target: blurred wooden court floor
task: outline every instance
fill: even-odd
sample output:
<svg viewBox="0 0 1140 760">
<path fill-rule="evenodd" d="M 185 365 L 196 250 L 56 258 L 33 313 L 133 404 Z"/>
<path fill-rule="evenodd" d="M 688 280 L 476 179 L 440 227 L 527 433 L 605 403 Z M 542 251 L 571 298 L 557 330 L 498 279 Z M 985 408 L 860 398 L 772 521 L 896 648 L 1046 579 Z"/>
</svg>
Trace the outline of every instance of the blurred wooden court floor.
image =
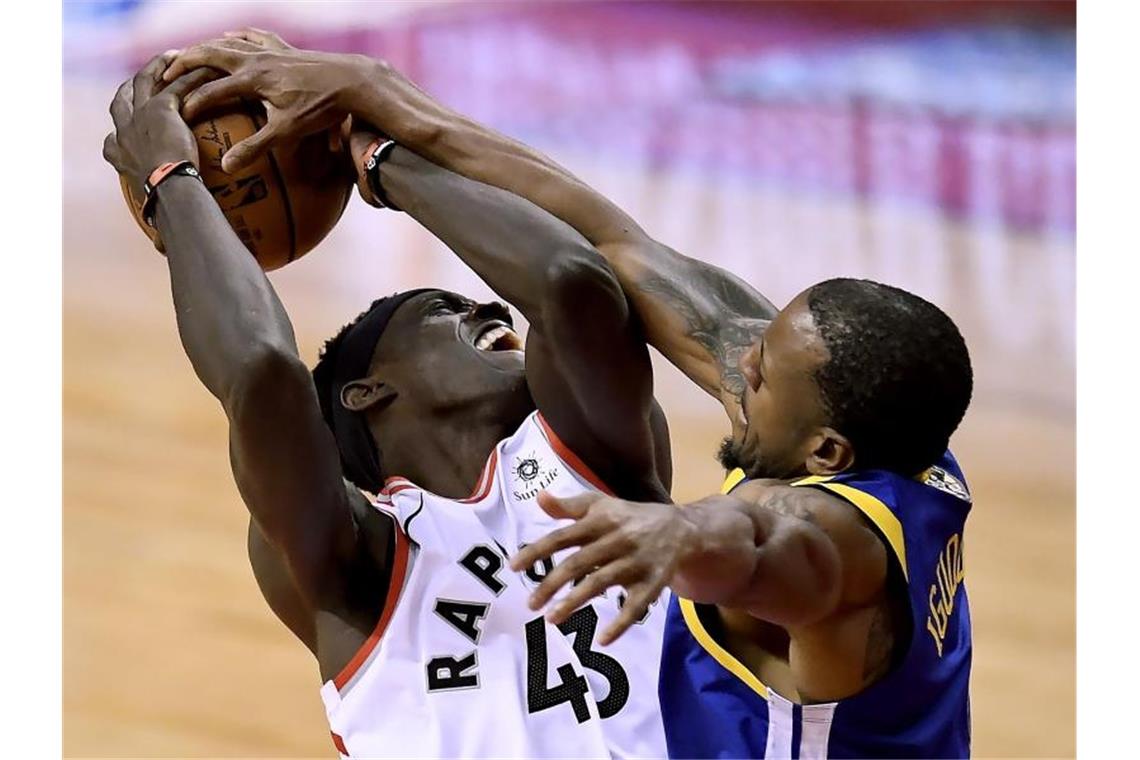
<svg viewBox="0 0 1140 760">
<path fill-rule="evenodd" d="M 64 199 L 64 750 L 68 757 L 336 757 L 325 725 L 315 664 L 272 616 L 258 595 L 244 553 L 246 515 L 229 475 L 223 413 L 194 377 L 177 339 L 165 267 L 127 216 L 112 172 L 98 157 L 113 82 L 70 83 L 65 90 L 65 144 L 70 145 Z M 974 405 L 954 443 L 976 496 L 967 534 L 966 572 L 975 632 L 972 710 L 976 756 L 1072 756 L 1075 750 L 1073 253 L 1071 240 L 964 226 L 929 212 L 791 195 L 740 184 L 603 166 L 587 156 L 554 154 L 675 247 L 734 268 L 781 304 L 812 281 L 843 273 L 885 278 L 935 299 L 959 321 L 973 352 L 977 384 Z M 435 284 L 482 296 L 488 291 L 415 224 L 353 203 L 341 224 L 317 252 L 272 277 L 293 318 L 304 358 L 311 363 L 321 342 L 377 295 L 413 285 Z M 720 484 L 712 454 L 723 429 L 718 408 L 658 361 L 657 391 L 671 417 L 678 500 L 703 495 Z"/>
</svg>

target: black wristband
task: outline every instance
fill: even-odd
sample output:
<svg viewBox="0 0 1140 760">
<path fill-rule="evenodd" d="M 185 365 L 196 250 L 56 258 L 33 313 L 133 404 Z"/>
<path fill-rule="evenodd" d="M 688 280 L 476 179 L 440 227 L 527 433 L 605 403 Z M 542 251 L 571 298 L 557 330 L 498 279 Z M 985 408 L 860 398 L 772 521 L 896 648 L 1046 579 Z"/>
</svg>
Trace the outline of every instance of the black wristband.
<svg viewBox="0 0 1140 760">
<path fill-rule="evenodd" d="M 178 175 L 189 176 L 202 181 L 199 171 L 190 160 L 184 160 L 180 162 L 163 164 L 156 168 L 148 177 L 143 186 L 144 198 L 141 211 L 141 215 L 146 223 L 152 228 L 156 227 L 154 208 L 157 198 L 155 192 L 158 187 L 171 176 Z"/>
<path fill-rule="evenodd" d="M 389 139 L 376 147 L 367 160 L 364 167 L 369 188 L 375 200 L 383 206 L 396 211 L 402 211 L 390 201 L 383 189 L 379 174 L 379 170 L 382 163 L 387 160 L 391 153 L 397 145 L 395 141 Z"/>
</svg>

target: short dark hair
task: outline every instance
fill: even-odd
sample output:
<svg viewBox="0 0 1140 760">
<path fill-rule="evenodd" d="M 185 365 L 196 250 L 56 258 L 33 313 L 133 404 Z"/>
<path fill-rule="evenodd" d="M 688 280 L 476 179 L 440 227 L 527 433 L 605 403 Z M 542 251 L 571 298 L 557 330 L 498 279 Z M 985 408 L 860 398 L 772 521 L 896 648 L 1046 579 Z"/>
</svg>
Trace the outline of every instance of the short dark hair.
<svg viewBox="0 0 1140 760">
<path fill-rule="evenodd" d="M 333 429 L 332 385 L 334 380 L 334 369 L 341 348 L 349 332 L 386 298 L 381 298 L 372 302 L 368 308 L 360 313 L 350 322 L 346 324 L 331 338 L 326 341 L 320 351 L 317 364 L 312 368 L 312 375 L 325 424 Z"/>
<path fill-rule="evenodd" d="M 807 300 L 817 329 L 830 355 L 826 362 L 814 374 L 832 427 L 850 440 L 855 450 L 856 467 L 886 469 L 911 477 L 935 463 L 948 447 L 950 437 L 959 425 L 971 400 L 973 375 L 967 346 L 955 323 L 941 309 L 911 292 L 869 280 L 838 278 L 821 282 L 810 289 Z"/>
</svg>

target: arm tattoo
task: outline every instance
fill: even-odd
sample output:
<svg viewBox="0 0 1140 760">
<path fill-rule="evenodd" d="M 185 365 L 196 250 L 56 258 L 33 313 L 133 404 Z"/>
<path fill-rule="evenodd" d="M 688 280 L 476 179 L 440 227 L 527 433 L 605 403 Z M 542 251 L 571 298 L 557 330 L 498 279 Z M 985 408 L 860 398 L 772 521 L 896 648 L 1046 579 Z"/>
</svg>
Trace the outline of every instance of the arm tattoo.
<svg viewBox="0 0 1140 760">
<path fill-rule="evenodd" d="M 772 495 L 759 503 L 763 508 L 781 515 L 790 516 L 797 518 L 818 526 L 818 520 L 805 497 L 805 494 L 796 489 L 779 489 Z"/>
<path fill-rule="evenodd" d="M 647 274 L 638 284 L 639 291 L 655 296 L 680 318 L 685 326 L 686 334 L 706 351 L 717 367 L 723 390 L 736 397 L 743 395 L 745 380 L 739 369 L 739 360 L 775 315 L 776 310 L 768 301 L 727 272 L 709 265 L 693 266 L 683 277 L 674 272 L 669 276 L 653 273 Z"/>
<path fill-rule="evenodd" d="M 755 339 L 767 326 L 767 322 L 740 319 L 736 321 L 726 321 L 716 326 L 718 330 L 715 334 L 707 332 L 694 332 L 690 335 L 713 356 L 718 366 L 722 389 L 737 399 L 743 395 L 747 383 L 739 367 L 741 358 Z"/>
</svg>

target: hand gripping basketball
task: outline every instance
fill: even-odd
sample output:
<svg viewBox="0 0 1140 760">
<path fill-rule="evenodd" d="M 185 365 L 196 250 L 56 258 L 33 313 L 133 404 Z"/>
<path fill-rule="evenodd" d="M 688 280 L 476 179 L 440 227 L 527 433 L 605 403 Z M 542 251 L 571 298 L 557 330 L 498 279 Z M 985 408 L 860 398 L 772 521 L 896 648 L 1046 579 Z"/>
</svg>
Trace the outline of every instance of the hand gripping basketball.
<svg viewBox="0 0 1140 760">
<path fill-rule="evenodd" d="M 306 254 L 332 229 L 340 217 L 352 192 L 338 149 L 334 155 L 324 135 L 283 143 L 246 164 L 242 170 L 229 173 L 223 169 L 232 145 L 241 145 L 266 125 L 266 115 L 257 103 L 235 101 L 189 123 L 179 113 L 195 88 L 225 75 L 213 68 L 199 68 L 173 79 L 163 89 L 163 72 L 179 53 L 171 51 L 153 59 L 135 78 L 121 86 L 111 107 L 117 130 L 105 140 L 104 155 L 120 172 L 125 199 L 137 223 L 161 252 L 165 249 L 157 231 L 142 219 L 142 182 L 158 165 L 186 160 L 194 164 L 235 232 L 266 271 L 279 268 Z M 221 43 L 254 47 L 286 45 L 280 38 L 258 30 L 247 30 Z"/>
<path fill-rule="evenodd" d="M 169 51 L 151 59 L 132 79 L 126 80 L 117 90 L 110 107 L 115 130 L 104 139 L 103 156 L 118 172 L 125 192 L 133 200 L 137 216 L 141 215 L 144 181 L 160 166 L 188 161 L 197 166 L 199 157 L 194 135 L 179 114 L 182 96 L 199 85 L 215 78 L 217 74 L 208 70 L 199 70 L 180 77 L 165 87 L 161 76 L 176 51 Z M 162 242 L 156 233 L 150 236 L 158 251 L 164 251 Z"/>
<path fill-rule="evenodd" d="M 179 114 L 182 97 L 197 86 L 217 77 L 216 73 L 205 70 L 199 70 L 180 77 L 163 87 L 162 73 L 173 56 L 171 51 L 151 59 L 132 79 L 126 80 L 117 90 L 109 109 L 116 129 L 105 138 L 103 156 L 127 181 L 132 191 L 141 196 L 144 181 L 159 165 L 184 161 L 198 164 L 197 144 L 189 127 Z"/>
<path fill-rule="evenodd" d="M 260 100 L 265 108 L 267 122 L 256 133 L 234 145 L 223 158 L 222 170 L 234 172 L 255 160 L 276 143 L 299 138 L 339 126 L 349 114 L 349 101 L 352 93 L 368 83 L 371 61 L 362 56 L 293 49 L 276 35 L 258 30 L 246 30 L 224 38 L 195 45 L 176 55 L 163 77 L 168 81 L 173 81 L 191 71 L 204 67 L 223 72 L 226 76 L 203 85 L 187 98 L 183 108 L 183 116 L 190 122 L 210 111 L 239 99 Z"/>
</svg>

